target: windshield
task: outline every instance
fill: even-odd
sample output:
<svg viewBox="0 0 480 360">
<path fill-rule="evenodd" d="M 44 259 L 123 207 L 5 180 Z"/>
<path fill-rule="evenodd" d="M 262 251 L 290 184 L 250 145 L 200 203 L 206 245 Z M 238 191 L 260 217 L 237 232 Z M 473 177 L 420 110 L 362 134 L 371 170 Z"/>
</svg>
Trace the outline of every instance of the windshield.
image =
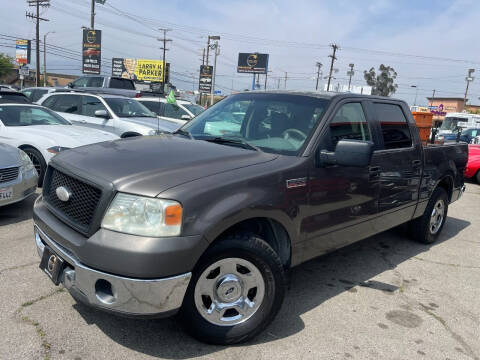
<svg viewBox="0 0 480 360">
<path fill-rule="evenodd" d="M 218 138 L 223 139 L 239 139 L 264 151 L 287 155 L 297 155 L 307 140 L 312 134 L 314 129 L 329 103 L 328 99 L 286 94 L 275 94 L 245 93 L 231 96 L 214 105 L 199 115 L 181 129 L 190 132 L 193 138 L 203 140 Z"/>
<path fill-rule="evenodd" d="M 71 125 L 69 122 L 54 112 L 48 109 L 38 107 L 24 106 L 0 106 L 0 119 L 5 126 L 24 126 L 47 125 Z"/>
<path fill-rule="evenodd" d="M 467 123 L 467 119 L 463 118 L 450 117 L 446 117 L 442 124 L 440 128 L 440 130 L 446 130 L 453 131 L 457 130 L 457 126 L 462 126 Z"/>
<path fill-rule="evenodd" d="M 183 106 L 195 116 L 199 115 L 201 113 L 205 110 L 202 106 L 194 104 L 182 104 Z"/>
<path fill-rule="evenodd" d="M 139 102 L 133 99 L 118 97 L 120 98 L 104 98 L 105 101 L 117 117 L 155 117 L 157 116 L 146 107 Z"/>
</svg>

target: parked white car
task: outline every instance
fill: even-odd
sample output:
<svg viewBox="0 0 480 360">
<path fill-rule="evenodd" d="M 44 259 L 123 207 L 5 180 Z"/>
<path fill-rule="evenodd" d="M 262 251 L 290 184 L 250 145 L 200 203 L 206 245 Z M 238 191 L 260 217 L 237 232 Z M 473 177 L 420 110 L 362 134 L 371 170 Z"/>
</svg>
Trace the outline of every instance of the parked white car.
<svg viewBox="0 0 480 360">
<path fill-rule="evenodd" d="M 19 149 L 9 145 L 0 142 L 0 207 L 6 205 L 21 201 L 34 193 L 37 187 L 38 176 L 34 166 L 26 153 Z"/>
<path fill-rule="evenodd" d="M 0 143 L 5 143 L 21 149 L 27 154 L 33 163 L 39 175 L 39 185 L 42 184 L 47 164 L 53 156 L 59 152 L 67 149 L 90 144 L 118 139 L 119 137 L 108 132 L 75 126 L 54 112 L 41 106 L 26 104 L 0 104 Z"/>
<path fill-rule="evenodd" d="M 202 106 L 183 100 L 177 100 L 175 104 L 168 103 L 165 98 L 155 97 L 139 97 L 137 100 L 147 107 L 151 111 L 158 115 L 162 119 L 177 123 L 182 125 L 196 116 L 205 110 Z"/>
<path fill-rule="evenodd" d="M 174 132 L 181 126 L 179 124 L 160 119 L 153 113 L 135 99 L 116 95 L 102 94 L 93 94 L 81 92 L 57 92 L 44 95 L 38 102 L 38 103 L 51 109 L 76 125 L 98 129 L 118 135 L 122 138 L 134 136 L 147 135 L 153 135 L 163 132 Z"/>
</svg>

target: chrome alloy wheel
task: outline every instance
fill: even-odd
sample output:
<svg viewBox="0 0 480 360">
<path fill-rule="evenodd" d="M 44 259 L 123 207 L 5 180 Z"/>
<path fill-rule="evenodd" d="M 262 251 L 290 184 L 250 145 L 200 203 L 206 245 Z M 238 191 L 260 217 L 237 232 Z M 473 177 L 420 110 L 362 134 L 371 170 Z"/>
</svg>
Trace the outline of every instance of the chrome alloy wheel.
<svg viewBox="0 0 480 360">
<path fill-rule="evenodd" d="M 194 294 L 195 304 L 198 311 L 204 319 L 213 324 L 223 326 L 232 326 L 244 322 L 254 315 L 262 303 L 265 293 L 265 283 L 262 275 L 256 266 L 247 260 L 238 258 L 226 258 L 216 262 L 203 271 L 196 284 Z"/>
<path fill-rule="evenodd" d="M 434 208 L 433 208 L 430 220 L 430 230 L 431 234 L 435 235 L 438 232 L 442 225 L 444 220 L 445 210 L 445 204 L 443 199 L 439 199 L 435 204 Z"/>
</svg>

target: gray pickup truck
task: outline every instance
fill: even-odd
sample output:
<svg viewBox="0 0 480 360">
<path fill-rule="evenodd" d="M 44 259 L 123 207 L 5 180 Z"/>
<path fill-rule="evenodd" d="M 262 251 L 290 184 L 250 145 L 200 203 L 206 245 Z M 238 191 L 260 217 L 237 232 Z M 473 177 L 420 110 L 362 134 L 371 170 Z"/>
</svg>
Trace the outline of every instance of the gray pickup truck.
<svg viewBox="0 0 480 360">
<path fill-rule="evenodd" d="M 34 231 L 41 269 L 57 284 L 62 283 L 77 301 L 118 314 L 141 317 L 179 315 L 187 331 L 202 341 L 218 344 L 231 344 L 249 340 L 264 329 L 276 317 L 285 296 L 285 271 L 308 260 L 407 222 L 412 238 L 424 243 L 434 243 L 445 224 L 449 204 L 460 198 L 464 189 L 463 171 L 467 162 L 467 144 L 422 146 L 417 128 L 405 101 L 361 95 L 276 92 L 249 92 L 233 95 L 211 107 L 173 134 L 113 141 L 65 151 L 52 158 L 44 181 L 43 194 L 34 204 Z"/>
<path fill-rule="evenodd" d="M 119 77 L 96 75 L 90 75 L 88 76 L 82 76 L 69 83 L 67 87 L 71 89 L 79 90 L 91 93 L 101 93 L 106 94 L 119 95 L 133 98 L 141 96 L 141 91 L 136 90 L 134 80 Z"/>
</svg>

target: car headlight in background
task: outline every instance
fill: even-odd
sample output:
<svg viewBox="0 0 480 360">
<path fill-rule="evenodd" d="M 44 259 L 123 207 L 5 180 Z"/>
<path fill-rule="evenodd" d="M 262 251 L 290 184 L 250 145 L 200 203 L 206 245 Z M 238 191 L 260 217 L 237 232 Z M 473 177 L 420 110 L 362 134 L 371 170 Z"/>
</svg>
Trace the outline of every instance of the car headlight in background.
<svg viewBox="0 0 480 360">
<path fill-rule="evenodd" d="M 21 162 L 21 170 L 24 174 L 25 173 L 29 171 L 35 170 L 35 168 L 31 160 L 27 154 L 22 150 L 19 149 L 19 153 Z"/>
<path fill-rule="evenodd" d="M 54 154 L 56 154 L 62 151 L 70 149 L 71 148 L 66 147 L 56 146 L 52 147 L 51 147 L 47 149 L 48 152 Z"/>
<path fill-rule="evenodd" d="M 141 236 L 158 237 L 176 236 L 180 235 L 183 211 L 182 206 L 176 201 L 118 193 L 110 205 L 102 221 L 101 228 Z"/>
</svg>

